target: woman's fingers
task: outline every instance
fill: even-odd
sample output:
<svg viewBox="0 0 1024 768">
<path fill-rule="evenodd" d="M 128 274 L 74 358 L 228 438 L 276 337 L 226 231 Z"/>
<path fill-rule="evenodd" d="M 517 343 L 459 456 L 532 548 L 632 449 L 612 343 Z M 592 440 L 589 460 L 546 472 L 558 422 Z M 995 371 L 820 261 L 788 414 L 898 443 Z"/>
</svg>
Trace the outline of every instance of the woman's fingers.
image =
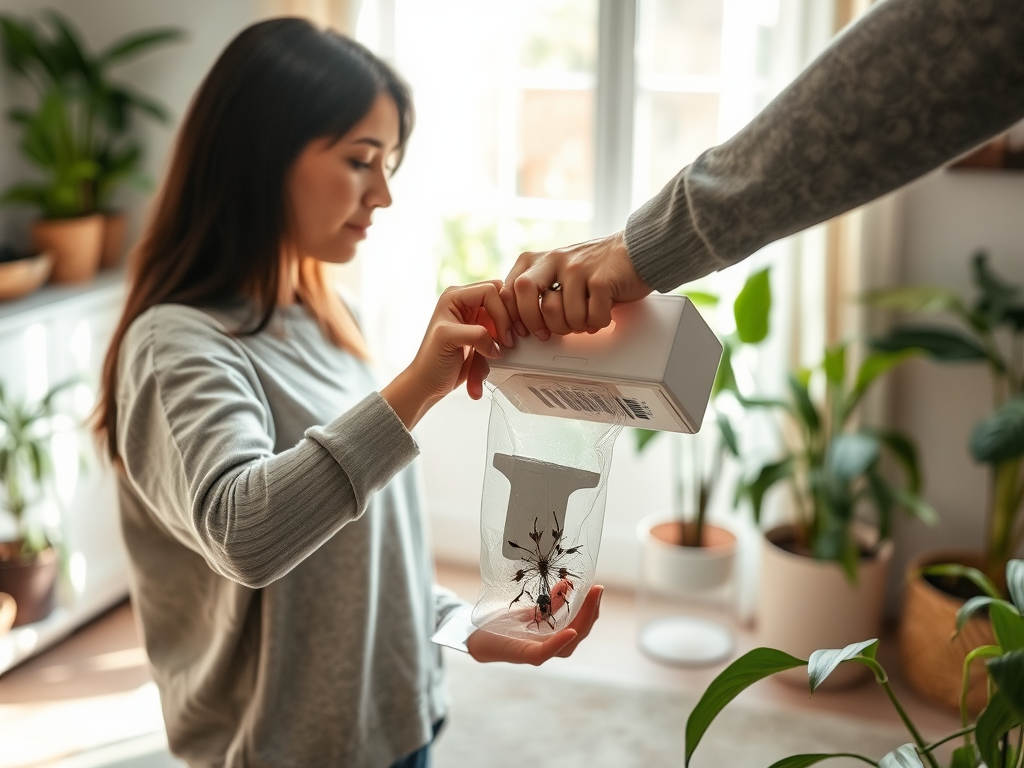
<svg viewBox="0 0 1024 768">
<path fill-rule="evenodd" d="M 475 631 L 467 641 L 467 648 L 474 659 L 480 662 L 491 662 L 500 661 L 510 663 L 539 665 L 559 654 L 561 650 L 574 641 L 577 635 L 575 629 L 567 628 L 548 636 L 543 642 L 506 637 L 482 630 Z"/>
<path fill-rule="evenodd" d="M 514 345 L 515 334 L 512 318 L 505 304 L 498 293 L 503 283 L 499 280 L 493 280 L 447 289 L 443 295 L 450 303 L 451 309 L 457 316 L 456 321 L 465 324 L 479 324 L 485 327 L 489 324 L 479 317 L 478 310 L 483 309 L 493 327 L 495 338 L 505 346 L 510 347 Z"/>
<path fill-rule="evenodd" d="M 554 284 L 557 268 L 553 261 L 536 264 L 517 274 L 515 268 L 505 282 L 512 285 L 521 321 L 529 332 L 544 340 L 550 337 L 550 332 L 546 325 L 541 309 L 541 296 Z"/>
<path fill-rule="evenodd" d="M 574 629 L 577 633 L 577 637 L 561 649 L 557 654 L 561 657 L 567 657 L 571 655 L 580 642 L 588 636 L 599 616 L 601 599 L 604 591 L 604 586 L 596 585 L 589 590 L 583 606 L 568 628 Z"/>
</svg>

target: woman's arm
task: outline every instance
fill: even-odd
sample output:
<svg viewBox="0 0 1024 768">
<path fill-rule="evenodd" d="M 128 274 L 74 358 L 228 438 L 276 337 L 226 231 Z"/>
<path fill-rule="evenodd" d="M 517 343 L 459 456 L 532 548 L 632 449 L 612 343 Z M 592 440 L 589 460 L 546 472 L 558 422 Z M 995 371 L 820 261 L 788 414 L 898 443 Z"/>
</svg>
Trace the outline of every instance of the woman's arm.
<svg viewBox="0 0 1024 768">
<path fill-rule="evenodd" d="M 418 454 L 417 446 L 399 418 L 379 394 L 374 393 L 327 425 L 310 428 L 296 446 L 274 455 L 274 426 L 256 374 L 238 343 L 201 312 L 181 307 L 157 307 L 138 318 L 122 345 L 118 441 L 130 481 L 152 511 L 178 540 L 203 555 L 213 570 L 244 585 L 257 589 L 283 576 L 366 508 L 367 500 Z"/>
</svg>

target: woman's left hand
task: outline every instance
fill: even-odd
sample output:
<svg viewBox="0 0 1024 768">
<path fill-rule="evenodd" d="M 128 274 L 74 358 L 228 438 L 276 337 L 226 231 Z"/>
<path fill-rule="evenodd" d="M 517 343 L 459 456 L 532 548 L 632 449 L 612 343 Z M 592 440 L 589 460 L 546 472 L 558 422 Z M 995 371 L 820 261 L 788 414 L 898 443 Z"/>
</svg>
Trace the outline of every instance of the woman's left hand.
<svg viewBox="0 0 1024 768">
<path fill-rule="evenodd" d="M 527 640 L 507 637 L 478 629 L 466 640 L 466 647 L 473 658 L 479 662 L 489 662 L 500 661 L 512 663 L 539 665 L 556 656 L 569 657 L 581 641 L 588 636 L 599 615 L 600 603 L 604 588 L 596 584 L 590 590 L 578 615 L 566 628 L 554 633 L 543 640 Z"/>
</svg>

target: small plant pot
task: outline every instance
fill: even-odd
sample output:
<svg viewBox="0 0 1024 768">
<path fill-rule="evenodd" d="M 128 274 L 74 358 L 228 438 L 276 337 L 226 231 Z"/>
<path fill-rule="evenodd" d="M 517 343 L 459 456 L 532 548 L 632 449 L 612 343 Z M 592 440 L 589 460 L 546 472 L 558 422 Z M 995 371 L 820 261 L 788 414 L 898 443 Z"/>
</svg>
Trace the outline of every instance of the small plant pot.
<svg viewBox="0 0 1024 768">
<path fill-rule="evenodd" d="M 946 593 L 923 578 L 919 569 L 930 565 L 954 563 L 977 567 L 981 559 L 978 553 L 959 551 L 928 553 L 916 559 L 908 566 L 906 587 L 899 634 L 899 646 L 903 673 L 911 687 L 928 700 L 954 710 L 959 710 L 963 675 L 963 666 L 967 653 L 979 646 L 997 644 L 986 614 L 976 614 L 971 617 L 959 635 L 954 639 L 956 613 L 965 601 Z M 971 670 L 967 701 L 969 710 L 976 714 L 987 705 L 987 677 L 982 661 L 977 661 Z"/>
<path fill-rule="evenodd" d="M 17 605 L 13 597 L 5 593 L 0 592 L 0 636 L 6 633 L 13 625 L 17 611 Z"/>
<path fill-rule="evenodd" d="M 98 214 L 71 219 L 37 220 L 32 223 L 31 232 L 33 246 L 38 251 L 49 251 L 54 259 L 52 281 L 56 283 L 67 283 L 84 282 L 93 278 L 98 270 L 103 241 L 104 217 Z"/>
<path fill-rule="evenodd" d="M 42 286 L 50 275 L 52 270 L 52 257 L 47 253 L 41 253 L 36 255 L 7 262 L 0 263 L 0 301 L 6 301 L 20 298 L 33 292 Z"/>
<path fill-rule="evenodd" d="M 13 625 L 15 627 L 43 620 L 52 612 L 54 604 L 54 595 L 58 566 L 58 559 L 54 549 L 48 548 L 31 558 L 0 560 L 0 593 L 6 593 L 12 597 L 17 606 L 17 612 Z"/>
<path fill-rule="evenodd" d="M 100 263 L 102 269 L 114 268 L 120 265 L 124 257 L 127 226 L 127 215 L 122 212 L 115 212 L 104 215 L 104 225 L 103 240 Z"/>
<path fill-rule="evenodd" d="M 763 544 L 757 610 L 757 637 L 759 645 L 778 649 L 805 660 L 814 650 L 843 647 L 855 642 L 879 637 L 882 621 L 885 584 L 893 549 L 892 542 L 884 542 L 872 557 L 861 558 L 856 583 L 851 584 L 840 565 L 791 552 L 784 547 L 797 538 L 794 526 L 781 526 L 766 532 Z M 866 667 L 848 664 L 835 670 L 823 684 L 823 689 L 839 689 L 863 681 L 870 674 Z M 779 680 L 804 687 L 808 686 L 806 668 L 797 668 L 775 676 Z"/>
<path fill-rule="evenodd" d="M 639 631 L 638 640 L 641 650 L 657 661 L 687 666 L 698 666 L 718 662 L 732 654 L 735 640 L 729 628 L 707 615 L 709 608 L 730 602 L 728 592 L 732 585 L 737 546 L 735 535 L 722 527 L 706 524 L 704 547 L 682 546 L 684 526 L 693 526 L 660 514 L 646 516 L 638 525 L 637 532 L 641 547 L 638 599 Z"/>
</svg>

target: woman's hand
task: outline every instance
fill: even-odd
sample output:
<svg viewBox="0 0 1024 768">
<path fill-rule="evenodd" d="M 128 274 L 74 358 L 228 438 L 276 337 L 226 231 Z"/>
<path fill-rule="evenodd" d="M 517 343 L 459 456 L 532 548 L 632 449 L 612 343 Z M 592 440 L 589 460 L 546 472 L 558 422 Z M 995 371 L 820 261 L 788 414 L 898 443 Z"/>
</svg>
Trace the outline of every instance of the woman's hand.
<svg viewBox="0 0 1024 768">
<path fill-rule="evenodd" d="M 545 341 L 553 333 L 594 332 L 611 324 L 611 308 L 615 303 L 634 301 L 647 296 L 653 290 L 644 283 L 635 270 L 627 250 L 623 231 L 602 238 L 546 252 L 521 253 L 499 292 L 520 336 L 532 334 Z"/>
<path fill-rule="evenodd" d="M 581 641 L 588 636 L 599 615 L 600 601 L 604 590 L 603 586 L 595 585 L 590 590 L 578 615 L 567 627 L 549 636 L 542 641 L 538 641 L 510 638 L 481 630 L 474 632 L 466 641 L 468 652 L 479 662 L 502 661 L 512 663 L 539 665 L 556 656 L 569 657 Z"/>
<path fill-rule="evenodd" d="M 515 336 L 511 318 L 498 293 L 502 285 L 500 279 L 458 287 L 448 288 L 439 299 L 416 357 L 407 369 L 380 392 L 410 430 L 430 407 L 464 382 L 471 397 L 478 400 L 482 395 L 484 380 L 489 372 L 486 360 L 502 357 L 504 346 L 513 347 Z"/>
</svg>

